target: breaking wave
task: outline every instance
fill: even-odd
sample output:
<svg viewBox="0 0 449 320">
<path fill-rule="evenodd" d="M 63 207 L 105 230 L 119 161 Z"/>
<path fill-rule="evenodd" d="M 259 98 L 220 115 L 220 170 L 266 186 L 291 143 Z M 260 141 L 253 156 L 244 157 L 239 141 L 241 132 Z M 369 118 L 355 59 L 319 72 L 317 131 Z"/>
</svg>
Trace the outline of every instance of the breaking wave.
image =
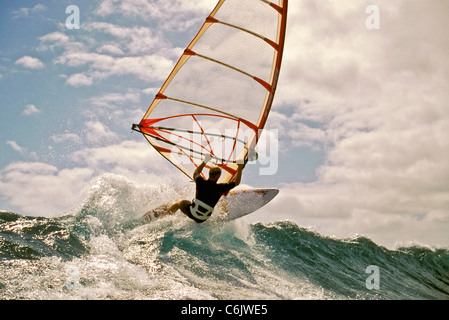
<svg viewBox="0 0 449 320">
<path fill-rule="evenodd" d="M 164 202 L 184 196 L 187 191 L 169 186 L 138 185 L 121 176 L 107 175 L 98 178 L 92 185 L 88 199 L 75 212 L 54 218 L 32 217 L 0 210 L 0 299 L 449 299 L 449 251 L 445 249 L 432 249 L 415 246 L 389 250 L 364 237 L 341 239 L 327 237 L 288 221 L 248 224 L 242 219 L 226 223 L 209 223 L 198 225 L 181 215 L 172 216 L 147 224 L 140 219 L 147 209 Z"/>
</svg>

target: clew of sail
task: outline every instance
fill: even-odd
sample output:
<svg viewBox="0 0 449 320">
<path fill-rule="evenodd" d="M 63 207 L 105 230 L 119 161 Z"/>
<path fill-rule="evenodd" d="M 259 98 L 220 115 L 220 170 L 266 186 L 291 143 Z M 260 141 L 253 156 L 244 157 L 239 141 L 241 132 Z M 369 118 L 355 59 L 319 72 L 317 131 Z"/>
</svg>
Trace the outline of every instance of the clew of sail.
<svg viewBox="0 0 449 320">
<path fill-rule="evenodd" d="M 149 107 L 139 124 L 133 124 L 133 130 L 141 132 L 153 147 L 162 155 L 192 179 L 193 172 L 203 160 L 206 154 L 212 154 L 212 164 L 223 168 L 222 182 L 227 182 L 233 179 L 237 171 L 237 163 L 246 158 L 249 151 L 257 145 L 260 133 L 264 127 L 272 105 L 280 70 L 286 29 L 287 9 L 287 0 L 220 0 L 182 55 Z"/>
</svg>

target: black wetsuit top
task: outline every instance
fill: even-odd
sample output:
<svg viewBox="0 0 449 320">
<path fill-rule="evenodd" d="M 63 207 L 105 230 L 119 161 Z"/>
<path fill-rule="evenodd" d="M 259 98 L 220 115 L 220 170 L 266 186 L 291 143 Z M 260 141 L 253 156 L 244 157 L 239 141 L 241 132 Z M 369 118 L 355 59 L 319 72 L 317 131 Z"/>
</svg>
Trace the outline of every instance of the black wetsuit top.
<svg viewBox="0 0 449 320">
<path fill-rule="evenodd" d="M 213 181 L 208 180 L 204 180 L 204 178 L 200 175 L 198 175 L 195 180 L 196 184 L 196 194 L 195 198 L 200 200 L 212 207 L 216 205 L 220 198 L 225 192 L 229 191 L 235 187 L 235 183 L 234 181 L 227 183 L 217 183 Z"/>
</svg>

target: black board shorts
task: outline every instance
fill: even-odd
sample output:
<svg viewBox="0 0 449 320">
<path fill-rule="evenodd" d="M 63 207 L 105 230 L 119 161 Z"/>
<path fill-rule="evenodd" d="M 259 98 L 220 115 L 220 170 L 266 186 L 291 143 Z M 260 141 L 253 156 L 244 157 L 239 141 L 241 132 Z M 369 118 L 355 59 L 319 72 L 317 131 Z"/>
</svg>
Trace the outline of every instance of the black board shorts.
<svg viewBox="0 0 449 320">
<path fill-rule="evenodd" d="M 191 213 L 190 208 L 194 206 L 193 201 L 183 200 L 180 204 L 180 210 L 187 216 L 193 220 L 198 223 L 202 223 L 206 221 L 208 220 L 201 220 L 194 217 Z"/>
</svg>

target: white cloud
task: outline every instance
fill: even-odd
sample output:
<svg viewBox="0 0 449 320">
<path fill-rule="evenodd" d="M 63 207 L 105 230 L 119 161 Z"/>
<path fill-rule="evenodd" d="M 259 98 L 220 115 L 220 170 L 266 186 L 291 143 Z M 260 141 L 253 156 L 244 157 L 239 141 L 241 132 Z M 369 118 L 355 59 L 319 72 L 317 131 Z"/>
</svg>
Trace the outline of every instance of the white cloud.
<svg viewBox="0 0 449 320">
<path fill-rule="evenodd" d="M 109 170 L 112 172 L 127 172 L 127 174 L 140 173 L 143 171 L 150 171 L 159 168 L 160 173 L 171 166 L 145 141 L 135 142 L 137 141 L 125 141 L 118 144 L 110 145 L 104 147 L 86 148 L 78 151 L 73 154 L 72 159 L 73 161 L 87 165 L 90 168 L 95 168 L 97 172 Z"/>
<path fill-rule="evenodd" d="M 20 65 L 25 68 L 34 69 L 41 69 L 45 66 L 44 65 L 39 59 L 31 57 L 32 56 L 24 56 L 16 61 L 15 63 L 16 65 Z"/>
<path fill-rule="evenodd" d="M 85 128 L 84 133 L 85 131 L 86 138 L 89 143 L 94 143 L 96 144 L 109 142 L 117 139 L 118 138 L 117 134 L 113 132 L 102 123 L 98 121 L 87 121 L 85 124 Z"/>
<path fill-rule="evenodd" d="M 112 93 L 104 94 L 100 96 L 89 99 L 89 101 L 92 105 L 109 108 L 113 108 L 117 105 L 120 105 L 134 103 L 138 103 L 140 100 L 140 94 L 135 92 L 130 92 L 126 93 Z"/>
<path fill-rule="evenodd" d="M 116 52 L 118 48 L 123 53 L 122 49 L 126 49 L 126 53 L 130 55 L 152 54 L 157 48 L 159 52 L 162 46 L 166 46 L 164 38 L 156 35 L 152 29 L 145 27 L 133 27 L 131 28 L 123 27 L 109 23 L 101 22 L 94 22 L 87 25 L 86 29 L 90 31 L 99 31 L 114 36 L 120 45 L 120 48 L 116 47 L 111 49 Z M 107 48 L 111 48 L 109 43 Z"/>
<path fill-rule="evenodd" d="M 28 149 L 17 144 L 17 143 L 18 142 L 9 140 L 5 142 L 8 145 L 15 151 L 22 155 L 22 156 L 32 158 L 30 159 L 35 159 L 37 158 L 37 154 L 34 152 L 29 152 Z"/>
<path fill-rule="evenodd" d="M 185 15 L 186 13 L 203 15 L 206 14 L 212 10 L 215 4 L 207 0 L 197 1 L 193 4 L 188 1 L 176 0 L 158 0 L 149 2 L 142 0 L 126 0 L 122 1 L 112 0 L 103 0 L 97 10 L 96 13 L 101 16 L 107 16 L 113 14 L 120 13 L 127 17 L 147 19 L 149 18 L 163 20 L 169 18 L 173 22 L 180 20 L 178 19 L 172 19 L 173 15 Z"/>
<path fill-rule="evenodd" d="M 18 208 L 20 214 L 46 216 L 55 216 L 76 209 L 82 205 L 99 176 L 111 173 L 118 175 L 118 179 L 130 178 L 144 186 L 149 185 L 154 192 L 155 185 L 161 186 L 179 172 L 173 170 L 172 166 L 144 141 L 125 141 L 119 144 L 90 148 L 84 148 L 73 153 L 69 156 L 78 166 L 73 168 L 61 169 L 53 165 L 39 162 L 16 162 L 10 164 L 0 171 L 0 196 L 8 200 L 9 205 Z M 14 142 L 10 144 L 20 149 Z M 60 139 L 70 137 L 66 135 Z"/>
<path fill-rule="evenodd" d="M 68 35 L 58 31 L 50 33 L 39 38 L 41 42 L 38 50 L 54 50 L 58 47 L 64 51 L 52 61 L 55 63 L 78 69 L 76 74 L 67 75 L 66 84 L 77 87 L 88 86 L 112 76 L 124 76 L 129 75 L 148 82 L 164 80 L 174 65 L 174 60 L 179 57 L 178 49 L 174 50 L 157 29 L 142 26 L 126 27 L 106 22 L 93 22 L 85 24 L 84 30 L 89 32 L 89 41 L 76 35 Z M 122 5 L 128 9 L 132 6 L 148 5 L 147 1 L 140 3 L 128 2 Z M 119 5 L 113 1 L 113 5 Z"/>
<path fill-rule="evenodd" d="M 56 31 L 46 35 L 39 38 L 42 42 L 55 42 L 59 44 L 67 44 L 69 41 L 69 37 L 63 33 L 61 32 Z"/>
<path fill-rule="evenodd" d="M 280 194 L 270 204 L 270 215 L 272 219 L 272 209 L 305 227 L 311 226 L 321 233 L 342 238 L 346 238 L 361 234 L 369 237 L 377 243 L 392 248 L 398 243 L 409 243 L 413 242 L 442 247 L 449 247 L 447 232 L 449 225 L 449 202 L 448 194 L 419 194 L 415 191 L 407 192 L 406 188 L 375 186 L 354 181 L 332 183 L 323 181 L 308 184 L 296 183 L 282 185 Z"/>
<path fill-rule="evenodd" d="M 50 33 L 43 36 L 39 37 L 40 42 L 41 42 L 37 50 L 41 51 L 45 51 L 49 50 L 53 51 L 58 48 L 61 48 L 67 51 L 81 51 L 86 50 L 89 42 L 84 39 L 85 43 L 73 40 L 73 36 L 69 36 L 59 31 L 54 32 Z"/>
<path fill-rule="evenodd" d="M 27 116 L 39 113 L 42 111 L 38 109 L 37 108 L 36 106 L 32 104 L 28 104 L 24 110 L 23 109 L 22 115 L 26 115 Z"/>
<path fill-rule="evenodd" d="M 295 146 L 306 145 L 327 150 L 326 161 L 318 170 L 318 181 L 309 184 L 295 183 L 283 185 L 280 195 L 274 201 L 277 210 L 288 213 L 302 224 L 309 224 L 328 234 L 350 236 L 356 233 L 365 233 L 377 241 L 393 244 L 395 240 L 420 242 L 449 246 L 447 231 L 449 224 L 449 192 L 446 185 L 449 180 L 449 109 L 447 105 L 449 98 L 449 46 L 444 31 L 449 29 L 446 2 L 437 0 L 425 3 L 417 1 L 401 1 L 379 4 L 381 16 L 381 30 L 369 30 L 365 28 L 365 8 L 371 3 L 360 1 L 317 2 L 306 0 L 297 6 L 291 4 L 285 55 L 275 105 L 269 121 L 270 127 L 279 127 L 282 141 L 292 141 L 283 145 L 293 152 Z"/>
<path fill-rule="evenodd" d="M 14 150 L 22 154 L 26 153 L 26 149 L 22 147 L 21 147 L 16 143 L 18 142 L 12 141 L 6 141 L 6 145 L 7 144 L 13 148 L 13 150 Z"/>
<path fill-rule="evenodd" d="M 90 121 L 97 119 L 100 121 L 109 123 L 110 131 L 114 132 L 121 131 L 129 132 L 128 130 L 133 122 L 139 121 L 144 113 L 144 106 L 140 100 L 141 94 L 140 90 L 129 89 L 128 92 L 118 93 L 119 92 L 104 93 L 86 100 L 86 105 L 90 105 L 88 109 L 82 111 L 82 115 L 91 120 Z M 113 137 L 109 137 L 111 141 Z M 118 138 L 115 135 L 114 138 Z"/>
<path fill-rule="evenodd" d="M 69 76 L 66 80 L 66 84 L 72 86 L 77 87 L 88 86 L 92 85 L 93 81 L 93 79 L 87 75 L 83 73 L 76 73 L 78 74 L 73 74 Z"/>
<path fill-rule="evenodd" d="M 147 88 L 142 91 L 144 94 L 153 96 L 157 94 L 158 93 L 160 88 L 156 87 L 150 87 L 148 88 Z"/>
<path fill-rule="evenodd" d="M 108 43 L 104 45 L 103 45 L 99 48 L 96 51 L 99 53 L 101 53 L 115 55 L 119 56 L 120 55 L 124 55 L 124 51 L 118 46 L 116 44 Z"/>
<path fill-rule="evenodd" d="M 35 13 L 46 11 L 46 7 L 45 6 L 41 4 L 38 4 L 31 8 L 20 8 L 20 9 L 13 12 L 13 19 L 25 18 Z"/>
<path fill-rule="evenodd" d="M 26 214 L 46 216 L 52 216 L 61 214 L 79 205 L 82 199 L 82 190 L 86 187 L 92 176 L 93 170 L 86 168 L 78 168 L 58 170 L 56 167 L 44 163 L 34 162 L 18 162 L 9 165 L 0 171 L 0 194 L 4 197 L 8 199 L 10 204 L 19 208 Z"/>
<path fill-rule="evenodd" d="M 88 66 L 88 71 L 72 75 L 67 79 L 66 84 L 76 86 L 91 85 L 94 79 L 102 80 L 112 76 L 134 75 L 145 81 L 161 81 L 171 69 L 173 65 L 172 61 L 160 56 L 154 55 L 127 57 L 120 57 L 116 58 L 102 54 L 94 53 L 70 51 L 66 51 L 63 55 L 56 59 L 55 63 L 65 64 L 72 67 Z"/>
<path fill-rule="evenodd" d="M 283 153 L 297 147 L 309 147 L 313 149 L 322 149 L 327 142 L 326 131 L 322 128 L 318 126 L 314 127 L 302 122 L 302 119 L 295 114 L 288 116 L 282 112 L 276 111 L 272 111 L 270 114 L 269 121 L 267 129 L 278 129 L 281 137 L 280 144 L 280 148 Z"/>
<path fill-rule="evenodd" d="M 51 139 L 56 143 L 62 143 L 62 142 L 66 143 L 70 143 L 81 144 L 82 141 L 78 134 L 72 133 L 65 133 L 63 134 L 58 134 L 51 136 Z"/>
</svg>

